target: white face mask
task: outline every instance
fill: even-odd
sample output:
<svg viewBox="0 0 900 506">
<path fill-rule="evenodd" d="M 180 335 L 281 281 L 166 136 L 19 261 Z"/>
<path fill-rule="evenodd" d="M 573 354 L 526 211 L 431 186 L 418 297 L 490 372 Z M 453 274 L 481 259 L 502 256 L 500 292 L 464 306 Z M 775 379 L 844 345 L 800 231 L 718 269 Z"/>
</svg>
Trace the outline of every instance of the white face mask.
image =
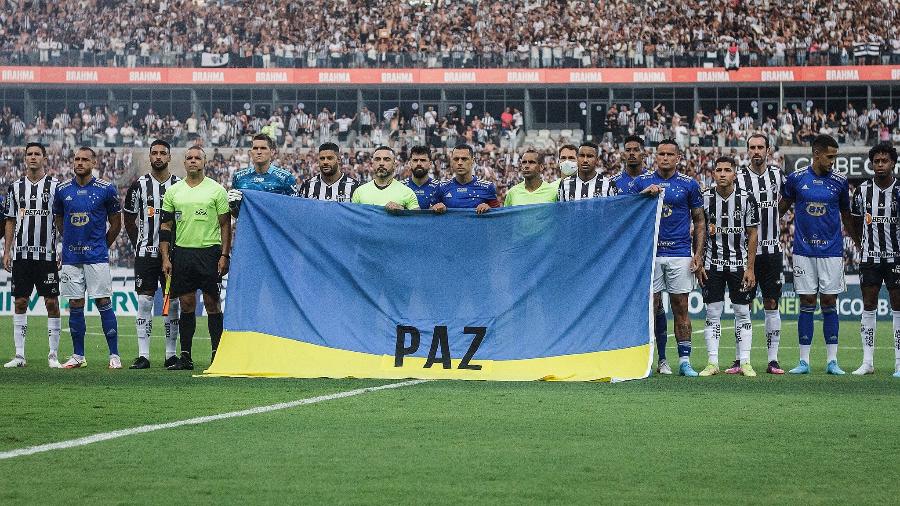
<svg viewBox="0 0 900 506">
<path fill-rule="evenodd" d="M 578 168 L 577 162 L 572 160 L 563 160 L 559 162 L 559 166 L 561 173 L 565 176 L 570 176 L 576 173 Z"/>
</svg>

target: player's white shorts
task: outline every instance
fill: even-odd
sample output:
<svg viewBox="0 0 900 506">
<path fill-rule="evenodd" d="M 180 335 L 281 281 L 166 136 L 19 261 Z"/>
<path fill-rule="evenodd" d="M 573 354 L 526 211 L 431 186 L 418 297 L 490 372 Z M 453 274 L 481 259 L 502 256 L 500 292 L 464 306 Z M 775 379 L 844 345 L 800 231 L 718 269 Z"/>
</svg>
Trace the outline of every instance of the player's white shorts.
<svg viewBox="0 0 900 506">
<path fill-rule="evenodd" d="M 81 299 L 85 297 L 91 299 L 112 297 L 112 287 L 110 267 L 108 263 L 99 263 L 97 264 L 85 264 L 63 265 L 60 272 L 61 284 L 60 296 L 69 299 Z"/>
<path fill-rule="evenodd" d="M 654 262 L 653 287 L 653 292 L 657 293 L 665 291 L 670 294 L 683 294 L 691 292 L 694 287 L 694 282 L 695 276 L 690 270 L 691 257 L 655 257 Z"/>
<path fill-rule="evenodd" d="M 818 258 L 801 256 L 794 254 L 793 259 L 794 287 L 797 294 L 807 295 L 814 294 L 839 294 L 845 291 L 845 287 L 843 258 L 839 257 Z"/>
</svg>

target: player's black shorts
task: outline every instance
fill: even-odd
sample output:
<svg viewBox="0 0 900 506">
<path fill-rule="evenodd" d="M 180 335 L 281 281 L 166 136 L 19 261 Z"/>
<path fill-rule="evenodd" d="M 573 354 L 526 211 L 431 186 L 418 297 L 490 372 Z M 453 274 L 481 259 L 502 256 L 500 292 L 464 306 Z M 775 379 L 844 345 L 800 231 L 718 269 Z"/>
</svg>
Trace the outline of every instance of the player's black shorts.
<svg viewBox="0 0 900 506">
<path fill-rule="evenodd" d="M 162 272 L 161 261 L 160 257 L 155 258 L 151 257 L 139 257 L 135 259 L 134 271 L 135 275 L 135 290 L 139 293 L 155 293 L 157 289 L 165 287 L 165 277 Z"/>
<path fill-rule="evenodd" d="M 12 263 L 11 291 L 14 298 L 30 297 L 35 287 L 39 296 L 44 297 L 58 297 L 60 293 L 59 284 L 60 277 L 56 262 L 39 260 L 17 259 Z"/>
<path fill-rule="evenodd" d="M 871 286 L 880 287 L 883 282 L 888 290 L 900 288 L 900 264 L 894 263 L 889 263 L 865 262 L 860 265 L 860 286 Z"/>
<path fill-rule="evenodd" d="M 706 271 L 707 275 L 707 279 L 702 291 L 703 300 L 706 304 L 724 301 L 725 291 L 727 285 L 732 304 L 749 305 L 755 293 L 755 288 L 748 291 L 742 291 L 741 286 L 744 272 L 742 268 L 736 272 L 723 271 L 711 269 Z"/>
<path fill-rule="evenodd" d="M 761 291 L 764 299 L 773 299 L 777 300 L 781 298 L 783 285 L 783 253 L 777 253 L 756 255 L 754 269 L 757 285 Z M 756 294 L 756 290 L 754 290 L 753 297 L 755 298 Z"/>
<path fill-rule="evenodd" d="M 220 245 L 204 248 L 187 248 L 175 247 L 172 259 L 172 275 L 170 297 L 177 297 L 200 290 L 207 294 L 219 294 L 221 278 L 218 274 L 218 262 L 222 251 Z"/>
</svg>

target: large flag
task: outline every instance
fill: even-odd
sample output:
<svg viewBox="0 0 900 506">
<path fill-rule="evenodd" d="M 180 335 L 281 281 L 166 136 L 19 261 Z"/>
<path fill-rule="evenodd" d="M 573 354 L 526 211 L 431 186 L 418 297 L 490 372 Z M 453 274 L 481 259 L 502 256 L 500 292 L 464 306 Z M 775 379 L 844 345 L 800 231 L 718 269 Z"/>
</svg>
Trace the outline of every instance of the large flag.
<svg viewBox="0 0 900 506">
<path fill-rule="evenodd" d="M 426 211 L 404 211 L 394 215 L 379 207 L 316 201 L 248 191 L 243 200 L 229 282 L 224 335 L 214 363 L 205 373 L 222 376 L 406 378 L 502 380 L 621 380 L 647 377 L 651 364 L 651 280 L 660 200 L 634 195 L 492 210 L 481 216 L 470 210 L 450 210 L 442 216 Z"/>
</svg>

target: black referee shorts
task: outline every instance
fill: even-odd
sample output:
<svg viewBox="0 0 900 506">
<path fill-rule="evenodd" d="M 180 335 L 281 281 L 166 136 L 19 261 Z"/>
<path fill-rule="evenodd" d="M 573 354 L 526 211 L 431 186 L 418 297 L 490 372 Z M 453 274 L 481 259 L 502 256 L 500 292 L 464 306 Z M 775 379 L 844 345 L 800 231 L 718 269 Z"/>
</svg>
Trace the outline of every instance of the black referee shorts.
<svg viewBox="0 0 900 506">
<path fill-rule="evenodd" d="M 761 290 L 763 298 L 779 300 L 781 298 L 783 285 L 783 253 L 777 253 L 757 255 L 755 260 L 754 271 L 757 283 L 757 287 Z M 756 294 L 756 290 L 754 290 L 753 297 L 755 298 Z"/>
<path fill-rule="evenodd" d="M 135 275 L 135 291 L 144 294 L 154 294 L 158 288 L 165 288 L 165 277 L 162 271 L 161 257 L 138 257 L 135 259 L 134 271 Z"/>
<path fill-rule="evenodd" d="M 36 287 L 38 295 L 42 297 L 58 297 L 60 293 L 59 284 L 59 273 L 56 262 L 39 260 L 17 259 L 12 263 L 11 292 L 14 298 L 29 298 Z"/>
<path fill-rule="evenodd" d="M 900 265 L 892 262 L 865 262 L 860 265 L 860 285 L 866 287 L 880 287 L 883 283 L 889 291 L 900 288 Z"/>
<path fill-rule="evenodd" d="M 221 278 L 218 274 L 218 263 L 222 251 L 219 245 L 205 248 L 186 248 L 178 247 L 174 248 L 172 260 L 172 275 L 170 296 L 177 297 L 200 290 L 206 294 L 214 294 L 219 295 Z"/>
<path fill-rule="evenodd" d="M 702 289 L 702 294 L 705 304 L 724 302 L 725 290 L 727 286 L 732 304 L 749 305 L 755 293 L 755 288 L 748 291 L 742 291 L 741 288 L 745 269 L 741 268 L 736 272 L 708 269 L 706 282 Z"/>
</svg>

